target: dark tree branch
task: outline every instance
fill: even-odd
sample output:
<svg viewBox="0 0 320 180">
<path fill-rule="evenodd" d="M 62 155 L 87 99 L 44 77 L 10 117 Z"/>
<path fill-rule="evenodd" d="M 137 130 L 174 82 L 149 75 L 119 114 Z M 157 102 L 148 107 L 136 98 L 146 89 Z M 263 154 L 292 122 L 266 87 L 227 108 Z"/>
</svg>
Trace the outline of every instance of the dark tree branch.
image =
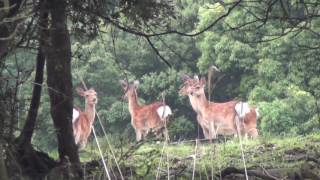
<svg viewBox="0 0 320 180">
<path fill-rule="evenodd" d="M 119 29 L 128 33 L 133 34 L 138 36 L 147 37 L 160 36 L 172 34 L 176 34 L 178 35 L 190 37 L 194 37 L 199 35 L 207 31 L 215 25 L 221 20 L 228 16 L 232 11 L 234 9 L 242 2 L 242 0 L 238 0 L 228 9 L 226 13 L 220 16 L 205 28 L 195 33 L 186 33 L 175 30 L 171 30 L 163 32 L 157 33 L 148 33 L 142 32 L 133 28 L 123 25 L 119 22 L 118 22 L 114 19 L 113 19 L 109 16 L 103 15 L 97 12 L 93 12 L 87 9 L 81 8 L 83 7 L 77 7 L 80 8 L 84 11 L 91 14 L 96 15 L 105 20 L 105 21 L 110 23 Z"/>
<path fill-rule="evenodd" d="M 159 53 L 158 49 L 154 46 L 149 37 L 145 37 L 147 41 L 151 47 L 160 59 L 164 62 L 171 68 L 173 66 L 167 61 L 169 60 L 167 60 Z"/>
</svg>

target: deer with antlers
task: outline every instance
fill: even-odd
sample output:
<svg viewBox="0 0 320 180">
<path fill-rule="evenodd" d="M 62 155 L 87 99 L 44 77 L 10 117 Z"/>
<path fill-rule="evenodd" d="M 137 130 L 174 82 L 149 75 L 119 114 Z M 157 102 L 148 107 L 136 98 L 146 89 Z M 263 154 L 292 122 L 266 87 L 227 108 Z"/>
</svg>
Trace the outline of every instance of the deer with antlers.
<svg viewBox="0 0 320 180">
<path fill-rule="evenodd" d="M 239 134 L 244 135 L 248 135 L 252 137 L 257 137 L 258 133 L 256 128 L 257 112 L 256 108 L 250 108 L 247 103 L 244 103 L 236 101 L 231 101 L 220 103 L 216 103 L 208 101 L 206 97 L 204 89 L 205 87 L 205 78 L 199 79 L 196 75 L 193 79 L 186 75 L 181 76 L 184 84 L 179 91 L 180 95 L 184 96 L 188 95 L 191 104 L 193 108 L 197 114 L 197 120 L 203 130 L 205 138 L 209 139 L 216 138 L 217 134 L 226 135 Z"/>
<path fill-rule="evenodd" d="M 85 107 L 84 111 L 82 111 L 78 108 L 74 108 L 73 111 L 73 117 L 72 121 L 73 127 L 73 131 L 75 142 L 78 145 L 82 148 L 85 147 L 88 138 L 91 132 L 91 130 L 95 117 L 96 109 L 95 111 L 95 106 L 98 100 L 96 91 L 93 89 L 85 90 L 80 87 L 77 87 L 76 90 L 79 95 L 85 98 Z"/>
<path fill-rule="evenodd" d="M 135 130 L 136 136 L 136 140 L 139 141 L 146 136 L 151 129 L 159 137 L 159 130 L 164 127 L 168 116 L 172 114 L 170 107 L 166 105 L 162 102 L 155 102 L 148 105 L 140 105 L 138 102 L 137 89 L 140 81 L 134 81 L 133 83 L 129 83 L 123 80 L 120 80 L 120 83 L 125 93 L 124 97 L 128 99 L 128 106 L 131 117 L 131 124 Z"/>
</svg>

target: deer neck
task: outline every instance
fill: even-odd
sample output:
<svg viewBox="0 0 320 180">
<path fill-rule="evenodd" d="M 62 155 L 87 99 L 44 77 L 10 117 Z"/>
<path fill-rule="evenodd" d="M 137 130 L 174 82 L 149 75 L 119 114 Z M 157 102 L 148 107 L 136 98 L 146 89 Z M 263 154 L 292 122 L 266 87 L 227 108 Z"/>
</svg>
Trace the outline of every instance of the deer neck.
<svg viewBox="0 0 320 180">
<path fill-rule="evenodd" d="M 189 94 L 188 96 L 189 98 L 190 103 L 193 109 L 198 113 L 200 112 L 197 101 L 197 98 L 196 97 Z"/>
<path fill-rule="evenodd" d="M 202 111 L 209 106 L 209 102 L 206 97 L 205 92 L 203 91 L 204 92 L 199 95 L 194 96 L 194 102 L 197 107 L 198 107 L 199 111 Z"/>
<path fill-rule="evenodd" d="M 135 95 L 128 97 L 129 110 L 130 114 L 134 114 L 134 113 L 139 107 L 139 105 L 137 99 L 137 94 L 135 91 L 134 94 Z"/>
<path fill-rule="evenodd" d="M 85 113 L 88 119 L 92 124 L 94 120 L 95 118 L 96 109 L 95 111 L 95 105 L 87 104 L 85 106 Z"/>
</svg>

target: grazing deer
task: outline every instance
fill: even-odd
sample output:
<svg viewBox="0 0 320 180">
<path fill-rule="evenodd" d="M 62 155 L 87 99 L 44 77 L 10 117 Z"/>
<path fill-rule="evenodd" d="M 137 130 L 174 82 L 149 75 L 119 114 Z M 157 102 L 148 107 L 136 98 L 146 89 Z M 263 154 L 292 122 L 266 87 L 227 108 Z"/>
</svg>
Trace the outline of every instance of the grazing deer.
<svg viewBox="0 0 320 180">
<path fill-rule="evenodd" d="M 138 81 L 134 81 L 134 83 L 129 83 L 123 80 L 120 80 L 120 83 L 125 93 L 124 97 L 128 98 L 129 110 L 131 117 L 131 124 L 135 130 L 136 136 L 136 141 L 140 141 L 143 136 L 144 139 L 150 130 L 154 130 L 155 134 L 159 137 L 159 131 L 165 124 L 168 116 L 172 114 L 170 107 L 166 105 L 161 102 L 155 102 L 151 104 L 147 105 L 139 105 L 138 100 L 137 92 L 136 91 L 138 87 L 139 83 Z"/>
<path fill-rule="evenodd" d="M 205 138 L 211 139 L 212 138 L 216 138 L 217 134 L 227 135 L 238 134 L 247 134 L 253 137 L 257 137 L 258 133 L 256 127 L 257 111 L 254 109 L 249 107 L 247 103 L 240 104 L 238 101 L 230 101 L 222 103 L 218 103 L 210 102 L 206 98 L 204 90 L 205 86 L 205 79 L 201 77 L 201 81 L 196 75 L 193 79 L 183 74 L 182 79 L 184 82 L 184 86 L 179 90 L 179 94 L 184 96 L 188 94 L 190 102 L 197 114 L 197 118 L 198 122 L 202 128 L 204 133 Z M 239 125 L 239 129 L 237 129 L 237 125 Z"/>
<path fill-rule="evenodd" d="M 95 117 L 96 109 L 95 111 L 95 106 L 98 100 L 96 91 L 93 89 L 86 90 L 86 91 L 79 87 L 77 87 L 76 90 L 79 95 L 85 98 L 85 108 L 84 112 L 82 111 L 78 108 L 74 108 L 73 111 L 73 117 L 72 121 L 73 127 L 73 132 L 76 145 L 80 145 L 81 148 L 85 147 L 88 138 L 91 132 L 91 130 Z"/>
</svg>

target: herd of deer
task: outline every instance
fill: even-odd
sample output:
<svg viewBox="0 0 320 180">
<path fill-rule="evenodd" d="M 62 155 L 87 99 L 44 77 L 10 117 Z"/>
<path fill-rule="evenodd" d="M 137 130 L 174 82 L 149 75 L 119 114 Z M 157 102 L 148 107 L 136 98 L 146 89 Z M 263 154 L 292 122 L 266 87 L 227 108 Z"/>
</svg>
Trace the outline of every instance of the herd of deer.
<svg viewBox="0 0 320 180">
<path fill-rule="evenodd" d="M 200 80 L 197 75 L 192 78 L 186 75 L 182 75 L 181 78 L 183 82 L 183 85 L 179 91 L 179 95 L 184 96 L 188 96 L 193 109 L 197 114 L 197 120 L 203 131 L 205 139 L 215 139 L 219 135 L 237 135 L 254 138 L 258 136 L 257 125 L 257 119 L 259 115 L 257 108 L 251 107 L 245 102 L 234 101 L 236 100 L 221 103 L 217 103 L 208 101 L 205 94 L 206 79 L 202 77 Z M 152 130 L 158 137 L 161 131 L 167 122 L 168 116 L 172 114 L 170 107 L 162 102 L 157 102 L 147 105 L 141 105 L 138 103 L 137 90 L 139 82 L 135 80 L 132 84 L 120 79 L 120 84 L 124 91 L 124 97 L 128 99 L 129 110 L 131 117 L 131 122 L 136 134 L 136 140 L 139 141 L 147 135 Z M 85 90 L 78 87 L 76 90 L 79 95 L 85 97 L 85 110 L 81 111 L 78 107 L 73 110 L 73 120 L 72 120 L 75 143 L 81 147 L 85 146 L 91 130 L 95 117 L 95 105 L 97 102 L 97 94 L 93 89 Z"/>
</svg>

